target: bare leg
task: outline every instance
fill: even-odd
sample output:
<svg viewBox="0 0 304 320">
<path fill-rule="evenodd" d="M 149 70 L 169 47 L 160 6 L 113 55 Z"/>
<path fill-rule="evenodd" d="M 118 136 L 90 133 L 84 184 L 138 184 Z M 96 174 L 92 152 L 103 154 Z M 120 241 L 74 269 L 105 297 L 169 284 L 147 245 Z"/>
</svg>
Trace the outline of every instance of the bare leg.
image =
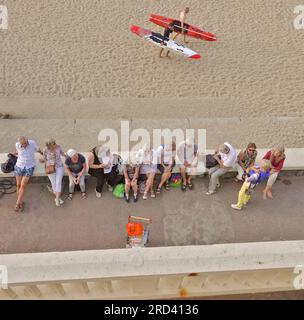
<svg viewBox="0 0 304 320">
<path fill-rule="evenodd" d="M 273 198 L 271 189 L 272 187 L 268 185 L 267 185 L 263 191 L 263 199 L 266 200 L 267 200 L 267 198 L 271 199 Z"/>
<path fill-rule="evenodd" d="M 161 179 L 160 183 L 159 184 L 158 188 L 161 188 L 166 182 L 169 178 L 170 176 L 170 171 L 165 171 L 162 176 Z"/>
<path fill-rule="evenodd" d="M 177 32 L 172 39 L 173 41 L 177 38 L 179 34 Z"/>
<path fill-rule="evenodd" d="M 16 190 L 17 200 L 18 198 L 19 191 L 21 186 L 22 176 L 16 176 Z"/>
<path fill-rule="evenodd" d="M 182 177 L 182 181 L 183 185 L 185 185 L 186 187 L 187 183 L 186 170 L 185 166 L 184 168 L 183 166 L 181 169 L 180 167 L 180 172 Z"/>
<path fill-rule="evenodd" d="M 23 200 L 24 192 L 25 194 L 25 189 L 28 183 L 30 177 L 24 177 L 26 176 L 22 177 L 21 184 L 20 188 L 18 193 L 17 204 L 22 204 Z"/>
<path fill-rule="evenodd" d="M 133 182 L 131 184 L 134 194 L 137 195 L 138 191 L 137 181 Z"/>
<path fill-rule="evenodd" d="M 192 168 L 191 167 L 191 171 L 189 175 L 188 176 L 187 183 L 190 184 L 191 184 L 192 177 L 193 178 L 196 174 L 196 167 Z"/>
<path fill-rule="evenodd" d="M 129 194 L 130 188 L 130 183 L 127 183 L 126 181 L 125 186 L 125 193 L 128 197 Z"/>
<path fill-rule="evenodd" d="M 161 48 L 159 55 L 160 58 L 162 58 L 162 54 L 164 50 L 164 48 Z"/>
</svg>

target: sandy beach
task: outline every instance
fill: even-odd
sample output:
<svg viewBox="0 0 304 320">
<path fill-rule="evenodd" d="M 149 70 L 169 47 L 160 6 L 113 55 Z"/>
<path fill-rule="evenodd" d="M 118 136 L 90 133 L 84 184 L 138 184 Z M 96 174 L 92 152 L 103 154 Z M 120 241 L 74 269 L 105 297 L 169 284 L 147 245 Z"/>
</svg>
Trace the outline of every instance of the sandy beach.
<svg viewBox="0 0 304 320">
<path fill-rule="evenodd" d="M 1 49 L 0 54 L 0 112 L 9 112 L 15 117 L 34 119 L 45 118 L 44 113 L 49 114 L 54 107 L 52 118 L 79 119 L 83 118 L 102 119 L 105 112 L 108 119 L 111 108 L 115 109 L 112 119 L 130 116 L 136 119 L 136 112 L 161 119 L 164 111 L 175 118 L 183 118 L 185 110 L 189 110 L 188 117 L 228 118 L 235 117 L 243 120 L 272 117 L 269 125 L 256 123 L 256 131 L 262 130 L 265 138 L 259 138 L 259 142 L 276 144 L 281 142 L 283 135 L 287 147 L 303 147 L 304 130 L 302 125 L 304 113 L 303 104 L 304 97 L 303 82 L 304 75 L 303 50 L 304 30 L 294 30 L 293 23 L 296 16 L 293 11 L 295 6 L 299 4 L 298 0 L 241 1 L 191 0 L 187 1 L 175 0 L 114 0 L 51 0 L 30 0 L 24 1 L 2 0 L 1 4 L 6 5 L 9 13 L 9 28 L 0 32 Z M 130 24 L 134 24 L 160 32 L 161 28 L 147 21 L 149 14 L 154 13 L 177 18 L 180 10 L 186 5 L 190 7 L 189 23 L 216 34 L 218 42 L 208 42 L 190 38 L 187 46 L 201 54 L 202 59 L 195 61 L 171 53 L 171 59 L 158 59 L 158 47 L 144 41 L 129 31 Z M 91 101 L 98 105 L 98 99 L 108 99 L 106 104 L 100 103 L 97 118 L 90 110 Z M 27 104 L 27 110 L 19 108 L 19 102 L 26 98 L 36 98 L 36 105 Z M 132 98 L 137 108 L 124 109 L 122 102 Z M 275 122 L 276 117 L 290 119 L 282 126 Z M 252 128 L 249 135 L 245 131 L 241 134 L 245 140 L 252 138 Z M 49 107 L 37 112 L 38 102 Z M 60 98 L 70 103 L 61 103 L 63 109 L 57 110 Z M 73 109 L 73 100 L 78 106 L 81 101 L 83 108 Z M 153 103 L 153 98 L 162 99 L 162 104 Z M 284 136 L 284 126 L 289 128 Z M 182 43 L 182 36 L 176 39 Z M 197 103 L 202 98 L 203 104 Z M 185 105 L 180 104 L 182 98 Z"/>
</svg>

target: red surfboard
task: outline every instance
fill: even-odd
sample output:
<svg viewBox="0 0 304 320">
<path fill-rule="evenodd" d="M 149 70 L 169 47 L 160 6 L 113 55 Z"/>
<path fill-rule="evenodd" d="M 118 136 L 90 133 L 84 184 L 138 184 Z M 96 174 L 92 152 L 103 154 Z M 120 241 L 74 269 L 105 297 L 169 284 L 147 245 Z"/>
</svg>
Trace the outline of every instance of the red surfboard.
<svg viewBox="0 0 304 320">
<path fill-rule="evenodd" d="M 215 35 L 211 33 L 202 30 L 196 27 L 190 25 L 186 23 L 184 23 L 184 34 L 191 37 L 200 39 L 208 41 L 216 41 L 217 39 Z M 149 18 L 149 21 L 153 23 L 162 27 L 167 28 L 170 23 L 174 21 L 174 31 L 178 33 L 182 33 L 181 22 L 178 20 L 173 19 L 162 16 L 151 14 Z"/>
</svg>

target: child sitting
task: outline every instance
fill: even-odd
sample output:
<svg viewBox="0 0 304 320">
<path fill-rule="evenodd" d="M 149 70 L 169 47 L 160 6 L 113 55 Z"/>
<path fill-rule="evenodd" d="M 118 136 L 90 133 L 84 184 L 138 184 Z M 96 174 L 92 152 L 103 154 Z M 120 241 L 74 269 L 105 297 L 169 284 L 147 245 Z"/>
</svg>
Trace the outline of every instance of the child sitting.
<svg viewBox="0 0 304 320">
<path fill-rule="evenodd" d="M 259 167 L 251 167 L 246 170 L 247 176 L 239 192 L 238 197 L 238 202 L 237 204 L 233 204 L 230 206 L 234 209 L 238 210 L 242 210 L 243 206 L 247 204 L 251 197 L 252 192 L 253 194 L 253 189 L 260 183 L 268 178 L 270 173 L 270 161 L 268 160 L 261 160 L 260 165 Z"/>
</svg>

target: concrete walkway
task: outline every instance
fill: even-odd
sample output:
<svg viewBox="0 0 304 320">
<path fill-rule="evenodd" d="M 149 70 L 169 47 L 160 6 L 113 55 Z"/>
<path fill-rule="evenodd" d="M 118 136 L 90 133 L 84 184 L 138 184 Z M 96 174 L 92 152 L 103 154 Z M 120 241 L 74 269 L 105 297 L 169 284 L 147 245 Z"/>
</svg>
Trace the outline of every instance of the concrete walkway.
<svg viewBox="0 0 304 320">
<path fill-rule="evenodd" d="M 240 212 L 230 208 L 231 203 L 235 202 L 240 185 L 227 178 L 222 180 L 222 186 L 218 193 L 209 197 L 205 195 L 208 181 L 205 177 L 196 178 L 195 190 L 183 193 L 178 189 L 166 191 L 156 199 L 141 200 L 136 204 L 127 204 L 123 200 L 115 199 L 109 192 L 105 192 L 102 199 L 96 199 L 94 191 L 94 181 L 89 180 L 88 187 L 88 200 L 81 200 L 78 193 L 71 202 L 67 201 L 61 208 L 56 208 L 52 197 L 46 189 L 46 184 L 32 183 L 28 187 L 24 214 L 16 214 L 13 210 L 16 195 L 4 195 L 0 200 L 0 253 L 14 253 L 64 251 L 116 248 L 125 248 L 125 231 L 124 227 L 127 221 L 128 215 L 137 215 L 152 218 L 153 222 L 150 237 L 150 246 L 175 246 L 243 242 L 275 241 L 282 240 L 304 240 L 304 216 L 303 212 L 304 202 L 303 194 L 304 178 L 288 172 L 281 176 L 274 188 L 274 199 L 270 201 L 264 201 L 261 196 L 261 185 L 256 191 L 251 202 L 246 209 Z"/>
</svg>

